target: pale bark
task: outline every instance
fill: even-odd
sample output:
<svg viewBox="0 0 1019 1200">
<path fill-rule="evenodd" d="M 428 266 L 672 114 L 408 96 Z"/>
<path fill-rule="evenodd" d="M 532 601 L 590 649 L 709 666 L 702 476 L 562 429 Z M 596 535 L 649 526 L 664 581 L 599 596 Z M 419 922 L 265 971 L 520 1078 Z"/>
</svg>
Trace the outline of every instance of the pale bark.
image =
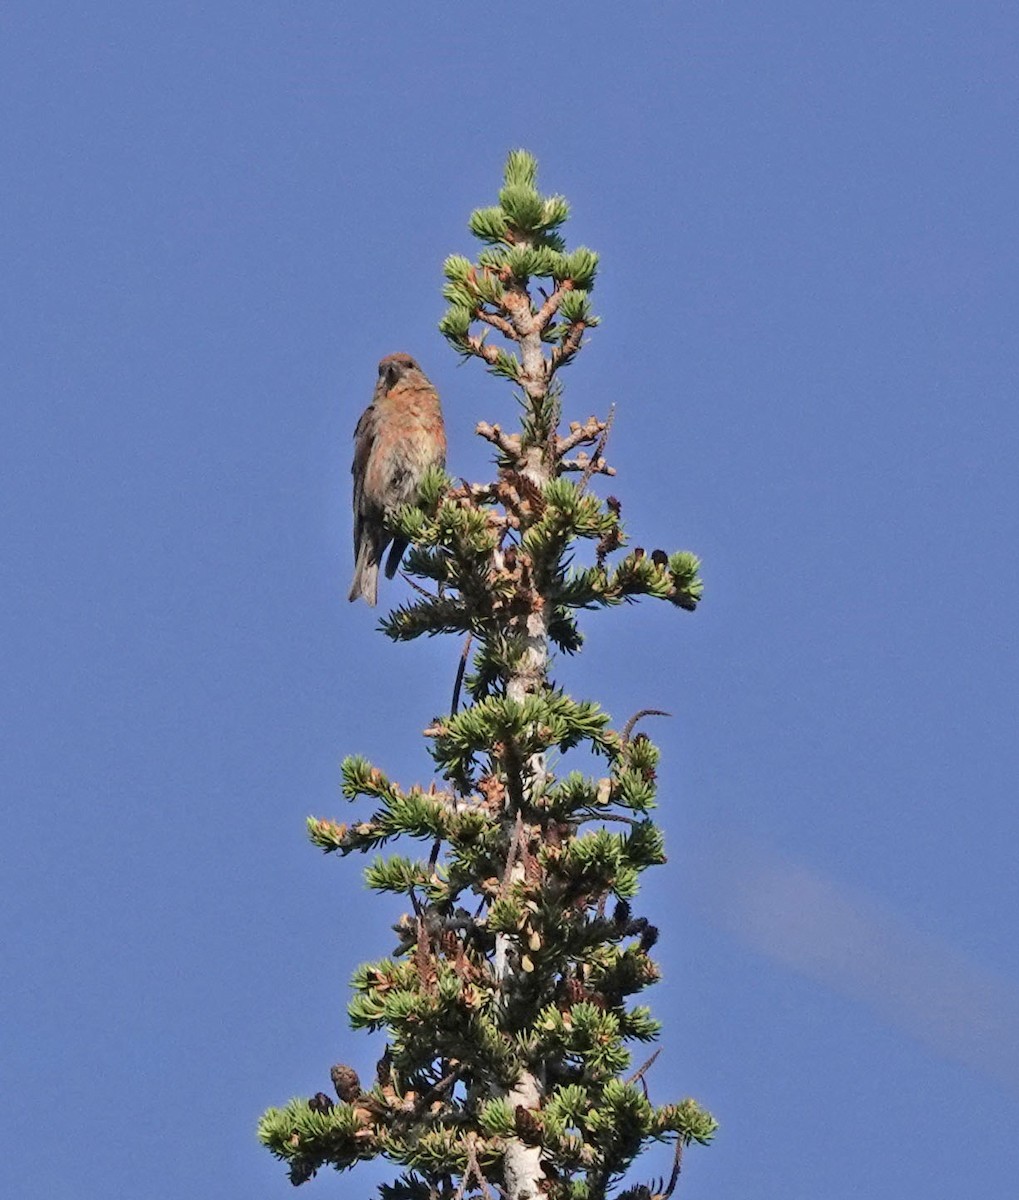
<svg viewBox="0 0 1019 1200">
<path fill-rule="evenodd" d="M 507 1197 L 511 1200 L 536 1200 L 540 1197 L 539 1182 L 545 1178 L 540 1159 L 541 1152 L 540 1147 L 528 1145 L 518 1139 L 511 1139 L 507 1145 L 504 1158 L 504 1181 Z M 529 1109 L 535 1109 L 539 1106 L 542 1094 L 538 1079 L 529 1072 L 524 1072 L 513 1089 L 509 1091 L 506 1098 L 514 1108 L 519 1105 Z"/>
<path fill-rule="evenodd" d="M 522 639 L 524 649 L 507 684 L 507 697 L 520 703 L 545 684 L 548 676 L 548 637 L 549 613 L 547 605 L 518 619 L 514 633 Z M 508 1140 L 504 1160 L 504 1180 L 507 1200 L 539 1200 L 541 1182 L 545 1177 L 541 1164 L 541 1149 L 515 1138 Z M 536 404 L 544 400 L 548 384 L 547 363 L 543 354 L 539 325 L 530 314 L 529 309 L 518 308 L 515 323 L 518 332 L 524 376 L 521 382 L 529 401 Z M 554 441 L 551 446 L 528 446 L 519 458 L 518 469 L 540 489 L 554 476 Z M 512 1108 L 539 1109 L 543 1093 L 543 1082 L 532 1072 L 525 1070 L 505 1096 Z M 505 991 L 513 991 L 514 971 L 505 934 L 497 938 L 496 967 Z M 526 764 L 523 782 L 525 795 L 531 795 L 544 784 L 546 769 L 544 755 L 535 755 Z M 513 878 L 522 878 L 522 862 L 513 866 Z"/>
</svg>

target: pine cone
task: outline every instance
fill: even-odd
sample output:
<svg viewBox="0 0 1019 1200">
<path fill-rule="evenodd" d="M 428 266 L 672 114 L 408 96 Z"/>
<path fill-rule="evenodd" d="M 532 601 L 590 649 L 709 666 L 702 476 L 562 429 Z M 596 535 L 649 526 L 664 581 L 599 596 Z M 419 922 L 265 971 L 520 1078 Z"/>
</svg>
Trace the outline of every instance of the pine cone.
<svg viewBox="0 0 1019 1200">
<path fill-rule="evenodd" d="M 330 1075 L 338 1097 L 342 1102 L 351 1103 L 361 1094 L 362 1089 L 358 1074 L 352 1067 L 344 1064 L 336 1064 L 331 1068 Z"/>
<path fill-rule="evenodd" d="M 299 1186 L 313 1178 L 316 1173 L 316 1168 L 305 1159 L 296 1159 L 291 1160 L 289 1171 L 290 1182 L 295 1186 Z"/>
<path fill-rule="evenodd" d="M 643 931 L 640 940 L 641 947 L 644 951 L 648 951 L 657 943 L 659 936 L 659 930 L 656 926 L 648 924 Z"/>
<path fill-rule="evenodd" d="M 541 1145 L 543 1132 L 543 1125 L 539 1113 L 518 1104 L 515 1110 L 515 1126 L 517 1134 L 523 1141 L 535 1145 Z"/>
</svg>

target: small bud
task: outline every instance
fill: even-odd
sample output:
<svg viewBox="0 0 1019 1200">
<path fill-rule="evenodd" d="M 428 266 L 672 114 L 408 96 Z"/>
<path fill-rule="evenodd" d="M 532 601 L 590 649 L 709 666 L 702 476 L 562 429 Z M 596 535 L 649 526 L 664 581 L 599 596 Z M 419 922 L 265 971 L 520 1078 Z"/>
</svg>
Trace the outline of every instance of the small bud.
<svg viewBox="0 0 1019 1200">
<path fill-rule="evenodd" d="M 618 498 L 613 495 L 611 495 L 605 498 L 605 505 L 614 515 L 619 516 L 621 512 L 621 503 Z"/>
<path fill-rule="evenodd" d="M 326 1094 L 322 1092 L 318 1092 L 308 1100 L 308 1106 L 311 1111 L 322 1113 L 330 1111 L 334 1106 L 332 1099 Z"/>
<path fill-rule="evenodd" d="M 635 547 L 633 553 L 633 557 L 638 560 L 643 559 L 645 555 L 645 550 L 641 547 Z"/>
<path fill-rule="evenodd" d="M 653 562 L 660 567 L 666 567 L 668 564 L 668 556 L 665 551 L 656 548 L 652 553 L 651 557 Z"/>
<path fill-rule="evenodd" d="M 538 931 L 532 931 L 528 940 L 528 947 L 531 951 L 536 952 L 540 950 L 542 946 L 542 941 Z"/>
</svg>

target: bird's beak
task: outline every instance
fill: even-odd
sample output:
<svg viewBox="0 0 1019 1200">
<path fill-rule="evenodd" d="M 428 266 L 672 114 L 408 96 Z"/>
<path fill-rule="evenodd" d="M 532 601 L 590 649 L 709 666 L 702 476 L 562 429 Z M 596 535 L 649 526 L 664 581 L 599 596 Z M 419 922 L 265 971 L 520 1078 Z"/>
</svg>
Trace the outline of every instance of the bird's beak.
<svg viewBox="0 0 1019 1200">
<path fill-rule="evenodd" d="M 396 363 L 390 363 L 386 369 L 386 386 L 392 388 L 401 377 L 401 371 L 399 367 Z"/>
</svg>

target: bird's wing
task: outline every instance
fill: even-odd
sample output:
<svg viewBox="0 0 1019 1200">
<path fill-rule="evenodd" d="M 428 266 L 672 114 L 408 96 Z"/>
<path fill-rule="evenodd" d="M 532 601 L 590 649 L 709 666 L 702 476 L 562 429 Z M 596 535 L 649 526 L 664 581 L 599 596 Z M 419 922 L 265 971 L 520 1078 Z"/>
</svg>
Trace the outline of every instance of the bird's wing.
<svg viewBox="0 0 1019 1200">
<path fill-rule="evenodd" d="M 353 485 L 353 539 L 355 558 L 359 550 L 364 516 L 363 495 L 365 477 L 368 461 L 374 442 L 376 433 L 377 411 L 373 402 L 362 414 L 357 424 L 354 435 L 354 456 L 352 465 Z"/>
</svg>

